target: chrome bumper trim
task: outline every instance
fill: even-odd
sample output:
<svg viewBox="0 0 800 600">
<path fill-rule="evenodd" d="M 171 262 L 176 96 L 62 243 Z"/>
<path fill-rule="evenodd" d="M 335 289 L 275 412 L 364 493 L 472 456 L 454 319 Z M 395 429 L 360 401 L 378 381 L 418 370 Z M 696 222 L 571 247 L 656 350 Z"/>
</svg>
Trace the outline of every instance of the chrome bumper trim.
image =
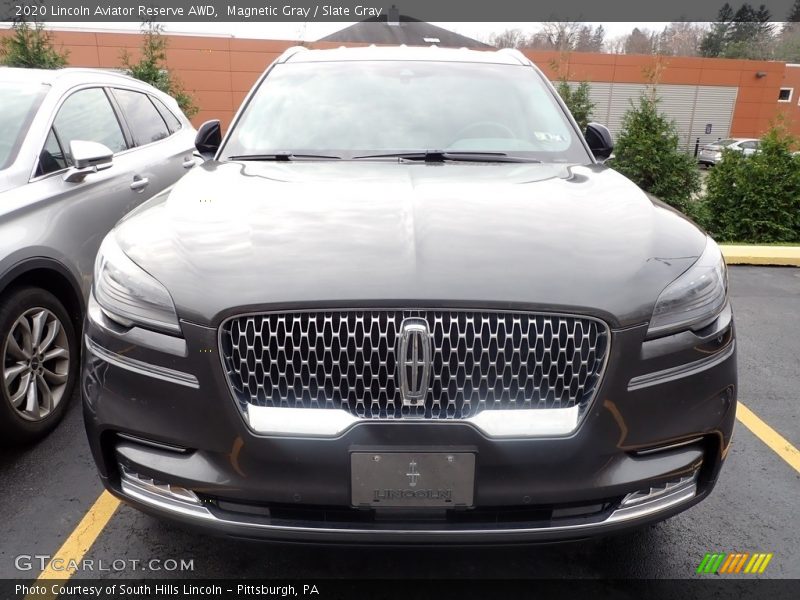
<svg viewBox="0 0 800 600">
<path fill-rule="evenodd" d="M 210 514 L 193 492 L 182 488 L 173 488 L 167 484 L 160 484 L 152 480 L 145 479 L 135 473 L 129 471 L 120 465 L 121 478 L 120 482 L 122 491 L 126 496 L 152 506 L 165 510 L 204 519 L 209 518 Z"/>
<path fill-rule="evenodd" d="M 576 430 L 580 419 L 580 407 L 576 405 L 562 409 L 537 409 L 485 410 L 472 417 L 463 420 L 413 419 L 391 419 L 385 420 L 360 418 L 342 409 L 329 409 L 266 407 L 247 405 L 246 419 L 250 427 L 255 433 L 263 435 L 301 437 L 337 437 L 355 425 L 363 423 L 414 423 L 430 423 L 445 425 L 461 423 L 471 425 L 490 438 L 506 439 L 568 436 Z"/>
<path fill-rule="evenodd" d="M 276 533 L 341 534 L 346 535 L 369 536 L 384 534 L 395 535 L 399 538 L 412 538 L 416 536 L 467 536 L 494 534 L 519 535 L 552 532 L 565 532 L 592 529 L 601 529 L 606 526 L 634 521 L 653 516 L 668 509 L 690 500 L 697 495 L 697 487 L 694 481 L 654 500 L 629 507 L 621 507 L 612 512 L 605 520 L 591 523 L 536 527 L 471 529 L 414 529 L 382 528 L 368 529 L 356 527 L 335 527 L 329 526 L 317 527 L 309 525 L 295 524 L 278 525 L 255 521 L 243 521 L 224 518 L 215 514 L 205 506 L 192 504 L 151 493 L 144 489 L 123 481 L 122 494 L 168 514 L 222 527 L 240 528 L 244 534 L 248 529 Z"/>
<path fill-rule="evenodd" d="M 677 379 L 692 376 L 714 367 L 728 359 L 734 354 L 736 342 L 734 338 L 727 347 L 717 354 L 686 364 L 675 367 L 638 376 L 631 379 L 626 390 L 632 391 L 668 382 Z"/>
<path fill-rule="evenodd" d="M 189 387 L 199 390 L 199 383 L 196 377 L 191 374 L 152 364 L 117 354 L 100 346 L 85 335 L 84 337 L 86 349 L 101 360 L 118 367 L 138 374 Z"/>
<path fill-rule="evenodd" d="M 619 508 L 614 511 L 605 522 L 607 523 L 622 522 L 650 515 L 664 510 L 693 498 L 697 492 L 697 473 L 691 476 L 683 478 L 674 485 L 668 484 L 661 488 L 651 489 L 649 494 L 643 494 L 639 492 L 628 494 L 621 504 Z"/>
<path fill-rule="evenodd" d="M 667 452 L 690 445 L 697 444 L 703 441 L 703 437 L 697 437 L 671 444 L 653 447 L 641 450 L 635 450 L 634 452 L 636 456 L 645 456 L 663 452 Z"/>
</svg>

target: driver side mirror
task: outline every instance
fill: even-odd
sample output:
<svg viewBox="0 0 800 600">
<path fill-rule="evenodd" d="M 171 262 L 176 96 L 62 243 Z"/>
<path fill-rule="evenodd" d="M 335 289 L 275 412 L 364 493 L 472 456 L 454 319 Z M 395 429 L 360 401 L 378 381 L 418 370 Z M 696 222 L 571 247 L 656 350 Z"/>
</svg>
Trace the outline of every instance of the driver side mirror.
<svg viewBox="0 0 800 600">
<path fill-rule="evenodd" d="M 589 123 L 586 128 L 585 137 L 590 149 L 597 160 L 602 162 L 609 158 L 613 151 L 613 142 L 611 134 L 609 130 L 606 126 L 596 123 Z"/>
<path fill-rule="evenodd" d="M 70 143 L 70 150 L 73 166 L 69 168 L 64 177 L 64 181 L 72 183 L 82 182 L 86 176 L 111 167 L 113 163 L 113 151 L 106 146 L 98 142 L 79 140 L 72 140 Z"/>
<path fill-rule="evenodd" d="M 210 120 L 203 123 L 198 130 L 195 139 L 195 146 L 200 155 L 206 160 L 212 160 L 221 144 L 221 129 L 219 120 Z"/>
</svg>

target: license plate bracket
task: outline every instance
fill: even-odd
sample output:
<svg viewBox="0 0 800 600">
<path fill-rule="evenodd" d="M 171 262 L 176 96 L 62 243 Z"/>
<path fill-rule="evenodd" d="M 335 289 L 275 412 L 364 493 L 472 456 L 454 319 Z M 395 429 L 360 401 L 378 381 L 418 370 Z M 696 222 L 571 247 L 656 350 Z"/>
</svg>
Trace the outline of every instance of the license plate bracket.
<svg viewBox="0 0 800 600">
<path fill-rule="evenodd" d="M 351 502 L 354 507 L 387 508 L 441 508 L 472 507 L 474 503 L 475 454 L 468 452 L 413 452 L 375 451 L 375 452 L 351 452 Z"/>
</svg>

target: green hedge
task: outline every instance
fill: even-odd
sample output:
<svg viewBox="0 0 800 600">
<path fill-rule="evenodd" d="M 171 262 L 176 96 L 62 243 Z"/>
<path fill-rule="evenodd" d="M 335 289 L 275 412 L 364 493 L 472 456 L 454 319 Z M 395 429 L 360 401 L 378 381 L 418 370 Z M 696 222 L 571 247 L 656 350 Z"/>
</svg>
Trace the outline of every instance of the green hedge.
<svg viewBox="0 0 800 600">
<path fill-rule="evenodd" d="M 726 150 L 720 163 L 711 170 L 707 178 L 707 189 L 704 197 L 686 207 L 686 212 L 719 241 L 759 243 L 800 243 L 800 156 L 793 155 L 791 149 L 795 141 L 781 126 L 772 128 L 762 140 L 759 153 L 746 157 L 738 152 Z"/>
</svg>

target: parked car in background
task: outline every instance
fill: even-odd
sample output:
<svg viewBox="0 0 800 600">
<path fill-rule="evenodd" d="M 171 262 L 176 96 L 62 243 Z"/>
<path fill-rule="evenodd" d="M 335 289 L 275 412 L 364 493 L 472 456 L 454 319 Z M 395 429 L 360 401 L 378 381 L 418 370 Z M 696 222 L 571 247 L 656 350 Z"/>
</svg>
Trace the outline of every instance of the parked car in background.
<svg viewBox="0 0 800 600">
<path fill-rule="evenodd" d="M 128 214 L 106 237 L 99 252 L 85 326 L 81 392 L 90 445 L 104 484 L 114 495 L 143 510 L 233 536 L 364 543 L 502 543 L 604 534 L 665 519 L 709 496 L 728 452 L 736 411 L 736 351 L 725 264 L 718 245 L 688 219 L 601 162 L 612 153 L 612 139 L 606 127 L 590 123 L 584 135 L 546 77 L 520 51 L 481 52 L 463 49 L 370 47 L 328 50 L 288 49 L 261 77 L 220 144 L 218 121 L 199 127 L 198 151 L 213 157 L 169 189 Z"/>
<path fill-rule="evenodd" d="M 727 149 L 743 153 L 746 156 L 752 155 L 758 151 L 760 144 L 760 140 L 751 138 L 732 138 L 722 140 L 703 146 L 700 151 L 698 157 L 698 161 L 701 165 L 710 166 L 716 165 L 723 158 L 723 151 Z"/>
<path fill-rule="evenodd" d="M 77 378 L 82 320 L 97 250 L 105 234 L 126 213 L 157 192 L 172 185 L 196 163 L 193 155 L 195 131 L 171 97 L 144 83 L 117 73 L 86 69 L 45 70 L 4 68 L 0 70 L 0 325 L 0 442 L 26 442 L 34 440 L 51 430 L 62 417 Z"/>
</svg>

